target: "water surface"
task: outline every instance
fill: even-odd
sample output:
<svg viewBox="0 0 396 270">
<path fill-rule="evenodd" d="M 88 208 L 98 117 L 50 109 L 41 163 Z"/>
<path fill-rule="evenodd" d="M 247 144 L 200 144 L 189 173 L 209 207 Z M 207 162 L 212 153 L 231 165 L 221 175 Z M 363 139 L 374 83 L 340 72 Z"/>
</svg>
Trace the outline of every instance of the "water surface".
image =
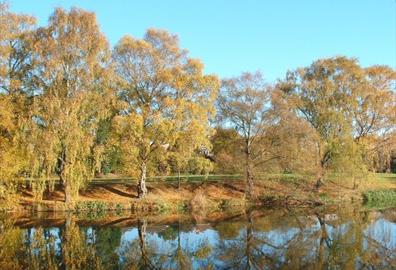
<svg viewBox="0 0 396 270">
<path fill-rule="evenodd" d="M 374 210 L 366 210 L 359 208 L 334 207 L 326 209 L 307 209 L 293 210 L 287 209 L 253 210 L 236 213 L 217 213 L 206 216 L 194 214 L 179 215 L 139 216 L 130 214 L 108 215 L 102 217 L 49 214 L 42 216 L 3 216 L 0 220 L 0 269 L 396 269 L 396 209 Z"/>
</svg>

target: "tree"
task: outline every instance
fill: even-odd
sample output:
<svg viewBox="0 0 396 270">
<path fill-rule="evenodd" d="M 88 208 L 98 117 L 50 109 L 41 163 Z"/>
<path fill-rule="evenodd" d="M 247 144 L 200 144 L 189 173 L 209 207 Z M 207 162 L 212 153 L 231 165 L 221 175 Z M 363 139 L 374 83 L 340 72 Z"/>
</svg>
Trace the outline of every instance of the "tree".
<svg viewBox="0 0 396 270">
<path fill-rule="evenodd" d="M 214 112 L 213 104 L 218 88 L 218 81 L 215 76 L 203 74 L 203 64 L 199 61 L 188 57 L 186 51 L 179 48 L 178 38 L 164 31 L 149 29 L 141 41 L 128 36 L 121 39 L 115 48 L 113 56 L 116 69 L 119 80 L 119 87 L 118 96 L 123 103 L 114 126 L 119 130 L 120 140 L 123 144 L 125 158 L 131 162 L 128 167 L 133 168 L 133 159 L 138 165 L 139 173 L 138 196 L 143 197 L 147 194 L 146 181 L 147 171 L 152 169 L 152 163 L 157 158 L 164 158 L 171 152 L 181 148 L 185 156 L 199 148 L 208 144 L 208 136 L 211 131 L 208 124 L 208 120 Z"/>
<path fill-rule="evenodd" d="M 316 169 L 315 141 L 317 141 L 317 137 L 307 122 L 296 116 L 296 115 L 285 100 L 280 92 L 275 89 L 272 95 L 271 100 L 274 116 L 276 120 L 272 126 L 270 127 L 272 136 L 280 142 L 271 150 L 280 157 L 272 162 L 272 171 L 279 173 L 287 173 L 310 174 L 314 173 Z"/>
<path fill-rule="evenodd" d="M 39 62 L 34 73 L 35 93 L 33 123 L 31 140 L 32 144 L 32 176 L 46 178 L 50 177 L 54 173 L 58 174 L 65 191 L 65 201 L 67 205 L 72 204 L 74 197 L 78 195 L 79 188 L 93 176 L 95 169 L 100 165 L 101 149 L 95 148 L 95 139 L 99 122 L 107 116 L 108 112 L 107 103 L 110 99 L 108 84 L 110 68 L 108 64 L 109 53 L 106 39 L 100 31 L 94 14 L 75 8 L 68 11 L 57 8 L 50 18 L 48 26 L 38 29 L 36 51 Z"/>
<path fill-rule="evenodd" d="M 240 164 L 239 160 L 241 155 L 240 145 L 243 144 L 242 138 L 239 134 L 235 129 L 231 128 L 226 129 L 221 127 L 216 127 L 216 133 L 211 137 L 212 151 L 212 158 L 215 165 L 215 169 L 216 173 L 227 173 L 231 174 L 238 173 L 242 170 L 244 166 Z"/>
<path fill-rule="evenodd" d="M 298 69 L 287 74 L 286 79 L 277 86 L 283 93 L 298 117 L 307 121 L 316 135 L 317 155 L 318 165 L 316 187 L 319 188 L 323 183 L 323 178 L 325 171 L 331 168 L 338 170 L 342 166 L 350 168 L 347 170 L 364 170 L 361 139 L 371 134 L 378 134 L 394 128 L 394 112 L 395 96 L 389 88 L 394 77 L 392 69 L 375 67 L 364 69 L 360 67 L 356 59 L 351 59 L 344 57 L 336 57 L 316 61 L 308 67 Z"/>
<path fill-rule="evenodd" d="M 7 194 L 12 190 L 11 185 L 18 176 L 26 167 L 26 125 L 29 118 L 29 109 L 31 104 L 29 86 L 28 82 L 34 65 L 34 61 L 31 50 L 31 35 L 35 25 L 35 19 L 31 16 L 15 14 L 10 12 L 5 4 L 0 2 L 0 109 L 0 198 L 5 198 Z"/>
<path fill-rule="evenodd" d="M 364 69 L 365 78 L 364 85 L 358 89 L 354 96 L 355 101 L 350 109 L 353 114 L 353 134 L 355 142 L 363 146 L 364 158 L 368 168 L 374 171 L 390 171 L 392 150 L 396 148 L 396 94 L 395 90 L 396 82 L 396 73 L 392 68 L 385 66 L 373 66 Z"/>
<path fill-rule="evenodd" d="M 268 128 L 272 125 L 271 106 L 270 102 L 271 92 L 268 86 L 266 86 L 260 73 L 250 74 L 252 73 L 243 73 L 240 77 L 224 80 L 222 86 L 218 100 L 219 113 L 224 125 L 234 127 L 243 139 L 243 150 L 245 157 L 246 187 L 246 197 L 251 198 L 253 194 L 253 171 L 254 167 L 262 164 L 274 158 L 274 156 L 268 156 L 270 147 L 276 142 L 267 137 Z"/>
<path fill-rule="evenodd" d="M 281 89 L 286 95 L 292 107 L 296 110 L 296 114 L 310 124 L 317 136 L 317 174 L 316 187 L 319 188 L 323 183 L 323 178 L 325 171 L 329 168 L 337 153 L 341 153 L 346 154 L 343 147 L 344 143 L 351 139 L 351 115 L 348 110 L 348 107 L 351 103 L 351 93 L 356 92 L 363 78 L 361 70 L 355 59 L 348 59 L 344 57 L 340 57 L 315 61 L 311 66 L 287 73 L 286 83 L 281 84 Z"/>
</svg>

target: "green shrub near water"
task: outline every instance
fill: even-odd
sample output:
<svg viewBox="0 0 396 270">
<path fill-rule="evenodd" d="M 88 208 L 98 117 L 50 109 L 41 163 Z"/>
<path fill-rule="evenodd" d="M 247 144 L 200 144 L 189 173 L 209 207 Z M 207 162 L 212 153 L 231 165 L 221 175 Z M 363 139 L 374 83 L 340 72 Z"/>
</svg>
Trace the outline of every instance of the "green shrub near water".
<svg viewBox="0 0 396 270">
<path fill-rule="evenodd" d="M 119 212 L 125 210 L 127 206 L 120 203 L 107 202 L 101 201 L 82 201 L 77 203 L 76 208 L 75 207 L 76 212 L 104 212 L 110 210 L 118 211 Z"/>
<path fill-rule="evenodd" d="M 364 202 L 367 204 L 381 204 L 396 205 L 396 190 L 392 189 L 385 189 L 381 190 L 375 190 L 364 192 L 363 195 Z"/>
</svg>

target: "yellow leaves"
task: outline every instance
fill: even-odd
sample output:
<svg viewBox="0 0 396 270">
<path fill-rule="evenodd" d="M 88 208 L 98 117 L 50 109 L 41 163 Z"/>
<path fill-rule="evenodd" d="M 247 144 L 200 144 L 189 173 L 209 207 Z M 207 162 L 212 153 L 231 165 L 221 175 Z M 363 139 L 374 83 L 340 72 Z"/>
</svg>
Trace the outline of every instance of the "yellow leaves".
<svg viewBox="0 0 396 270">
<path fill-rule="evenodd" d="M 34 117 L 30 125 L 31 132 L 29 142 L 30 161 L 32 165 L 30 173 L 32 177 L 51 176 L 55 174 L 62 177 L 71 187 L 71 193 L 77 194 L 78 189 L 91 179 L 95 171 L 99 166 L 104 152 L 103 145 L 96 144 L 97 129 L 101 120 L 109 116 L 110 105 L 113 101 L 109 88 L 111 71 L 106 71 L 109 54 L 107 43 L 96 22 L 95 14 L 72 8 L 69 12 L 58 8 L 51 17 L 48 26 L 40 29 L 36 32 L 37 38 L 35 53 L 37 58 L 36 75 L 40 79 L 34 82 L 33 88 L 40 89 L 40 94 L 35 99 L 34 105 L 31 109 L 31 113 Z M 37 182 L 37 189 L 40 193 L 43 183 Z"/>
<path fill-rule="evenodd" d="M 201 76 L 203 75 L 202 72 L 204 68 L 204 64 L 198 59 L 194 59 L 190 58 L 187 62 L 186 67 L 185 67 L 187 72 L 190 74 L 195 74 L 199 76 Z"/>
<path fill-rule="evenodd" d="M 116 73 L 120 78 L 122 90 L 121 96 L 127 106 L 122 112 L 128 111 L 127 115 L 122 114 L 122 121 L 118 117 L 115 124 L 119 127 L 129 127 L 122 132 L 117 132 L 123 142 L 129 142 L 138 149 L 137 160 L 159 162 L 158 158 L 164 159 L 174 151 L 184 153 L 187 160 L 200 145 L 208 145 L 208 136 L 209 132 L 208 119 L 213 111 L 213 103 L 219 83 L 217 77 L 203 75 L 203 65 L 199 60 L 188 58 L 186 51 L 179 48 L 177 37 L 161 30 L 149 29 L 142 40 L 137 40 L 128 36 L 121 39 L 115 48 L 114 55 Z M 131 156 L 128 152 L 123 151 L 125 156 Z"/>
<path fill-rule="evenodd" d="M 16 98 L 14 99 L 10 96 L 0 94 L 0 186 L 4 183 L 11 184 L 17 176 L 17 173 L 26 166 L 26 159 L 22 145 L 24 141 L 22 128 L 23 120 L 18 118 L 20 108 Z"/>
<path fill-rule="evenodd" d="M 326 163 L 339 170 L 343 170 L 345 164 L 352 162 L 351 168 L 364 169 L 362 149 L 366 147 L 364 137 L 374 135 L 385 134 L 393 129 L 395 122 L 396 95 L 392 90 L 392 85 L 395 81 L 395 72 L 389 67 L 376 66 L 365 69 L 359 66 L 357 60 L 344 57 L 336 57 L 315 61 L 311 66 L 299 69 L 293 73 L 289 73 L 286 81 L 279 84 L 278 88 L 282 90 L 285 98 L 299 117 L 310 123 L 316 134 L 318 146 L 318 158 L 322 161 L 331 158 Z"/>
</svg>

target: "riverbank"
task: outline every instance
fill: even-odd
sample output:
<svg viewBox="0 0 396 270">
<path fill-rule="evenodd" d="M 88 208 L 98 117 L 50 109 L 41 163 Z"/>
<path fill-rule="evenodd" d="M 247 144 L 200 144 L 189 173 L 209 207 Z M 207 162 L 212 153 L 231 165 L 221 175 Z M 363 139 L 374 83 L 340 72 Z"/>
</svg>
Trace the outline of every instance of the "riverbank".
<svg viewBox="0 0 396 270">
<path fill-rule="evenodd" d="M 217 211 L 205 213 L 193 213 L 189 212 L 177 213 L 132 213 L 126 210 L 118 212 L 113 211 L 95 215 L 87 215 L 87 213 L 49 212 L 38 212 L 34 214 L 26 213 L 11 213 L 0 215 L 0 220 L 8 219 L 13 221 L 13 226 L 22 228 L 41 227 L 47 228 L 64 226 L 66 220 L 71 219 L 79 226 L 110 227 L 116 227 L 125 228 L 138 225 L 139 220 L 143 220 L 152 225 L 174 224 L 178 223 L 183 224 L 216 224 L 240 219 L 248 216 L 255 219 L 266 216 L 274 216 L 277 218 L 288 216 L 310 216 L 325 215 L 330 216 L 336 214 L 341 214 L 345 216 L 351 215 L 358 212 L 367 213 L 374 211 L 380 211 L 385 214 L 388 220 L 392 222 L 396 222 L 396 214 L 394 208 L 389 208 L 377 209 L 361 207 L 361 205 L 351 204 L 344 207 L 340 207 L 336 205 L 331 205 L 312 208 L 296 208 L 274 207 L 269 208 L 263 207 L 255 207 L 243 210 L 229 209 L 226 211 Z"/>
<path fill-rule="evenodd" d="M 336 178 L 327 180 L 325 185 L 318 191 L 313 190 L 314 181 L 291 175 L 285 175 L 255 181 L 255 200 L 245 201 L 244 192 L 245 182 L 236 180 L 216 182 L 206 181 L 199 183 L 182 183 L 180 187 L 175 183 L 160 182 L 148 184 L 148 195 L 143 199 L 137 198 L 136 184 L 105 184 L 90 186 L 85 190 L 81 191 L 73 209 L 76 212 L 100 212 L 109 210 L 114 211 L 130 210 L 134 212 L 178 213 L 187 211 L 192 212 L 209 212 L 232 209 L 241 209 L 250 206 L 297 206 L 301 207 L 326 205 L 355 202 L 362 202 L 364 194 L 371 190 L 396 189 L 396 174 L 374 174 L 367 179 L 360 182 L 357 188 L 353 188 L 353 183 L 349 181 L 342 181 Z M 21 188 L 15 198 L 16 203 L 6 210 L 13 212 L 52 211 L 64 211 L 69 210 L 64 203 L 64 193 L 60 187 L 56 187 L 54 191 L 45 193 L 43 200 L 37 202 L 33 196 L 32 191 L 26 188 Z"/>
</svg>

